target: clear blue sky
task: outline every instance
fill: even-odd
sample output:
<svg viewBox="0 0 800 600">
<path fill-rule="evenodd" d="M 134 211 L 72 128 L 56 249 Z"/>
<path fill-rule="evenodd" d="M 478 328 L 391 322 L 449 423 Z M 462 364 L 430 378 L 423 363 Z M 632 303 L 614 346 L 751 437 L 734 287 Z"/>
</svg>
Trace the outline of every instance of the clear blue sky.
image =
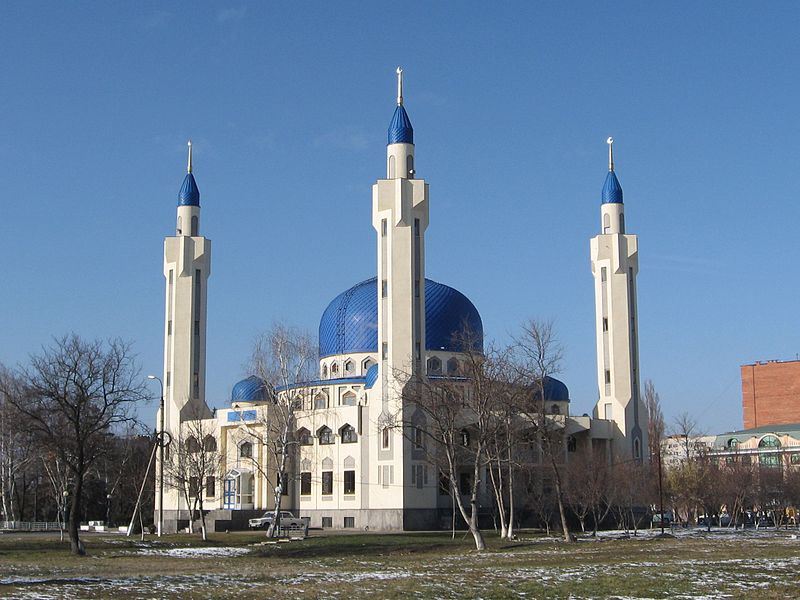
<svg viewBox="0 0 800 600">
<path fill-rule="evenodd" d="M 741 427 L 740 365 L 757 360 L 796 358 L 798 343 L 798 224 L 800 220 L 800 86 L 795 64 L 800 53 L 800 6 L 795 2 L 744 3 L 540 2 L 377 2 L 6 2 L 0 4 L 0 248 L 3 292 L 0 296 L 0 362 L 17 365 L 55 336 L 74 331 L 86 337 L 119 336 L 133 341 L 145 372 L 161 373 L 163 304 L 162 239 L 172 233 L 188 138 L 195 142 L 195 173 L 202 196 L 202 231 L 215 244 L 209 294 L 208 398 L 220 407 L 243 372 L 254 336 L 277 319 L 314 331 L 324 307 L 337 293 L 375 273 L 374 233 L 370 225 L 371 184 L 384 174 L 386 131 L 394 106 L 394 67 L 404 65 L 406 106 L 415 128 L 418 176 L 430 182 L 431 224 L 427 233 L 427 275 L 464 291 L 481 311 L 487 335 L 502 342 L 528 317 L 554 318 L 566 353 L 561 377 L 570 388 L 574 413 L 590 412 L 596 398 L 592 281 L 588 240 L 598 232 L 601 189 L 606 172 L 606 136 L 614 135 L 617 171 L 625 193 L 627 225 L 640 239 L 639 302 L 642 376 L 654 380 L 668 418 L 687 410 L 710 432 Z"/>
</svg>

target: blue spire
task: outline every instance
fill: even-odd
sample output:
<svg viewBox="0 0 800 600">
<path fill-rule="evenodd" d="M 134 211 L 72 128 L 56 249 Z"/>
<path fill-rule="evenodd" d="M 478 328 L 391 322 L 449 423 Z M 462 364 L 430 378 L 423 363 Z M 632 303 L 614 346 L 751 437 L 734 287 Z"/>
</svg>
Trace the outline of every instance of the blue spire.
<svg viewBox="0 0 800 600">
<path fill-rule="evenodd" d="M 623 191 L 614 171 L 609 171 L 604 184 L 602 192 L 602 203 L 623 203 Z"/>
<path fill-rule="evenodd" d="M 192 172 L 192 145 L 190 140 L 188 143 L 188 155 L 187 174 L 185 177 L 179 193 L 179 206 L 200 206 L 200 196 L 199 190 Z"/>
<path fill-rule="evenodd" d="M 402 83 L 402 68 L 398 66 L 397 71 L 397 106 L 388 130 L 388 144 L 405 143 L 413 144 L 413 129 L 409 118 L 403 106 Z"/>
<path fill-rule="evenodd" d="M 602 191 L 602 203 L 623 203 L 623 194 L 621 186 L 614 171 L 613 152 L 613 138 L 610 137 L 606 140 L 609 147 L 609 170 Z"/>
</svg>

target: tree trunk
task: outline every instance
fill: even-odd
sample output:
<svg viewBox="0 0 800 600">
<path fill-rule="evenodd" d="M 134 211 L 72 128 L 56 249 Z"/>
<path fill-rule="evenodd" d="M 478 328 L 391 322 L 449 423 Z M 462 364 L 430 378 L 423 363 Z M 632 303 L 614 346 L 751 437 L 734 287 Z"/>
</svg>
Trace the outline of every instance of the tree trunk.
<svg viewBox="0 0 800 600">
<path fill-rule="evenodd" d="M 511 445 L 508 443 L 508 496 L 509 510 L 507 534 L 507 538 L 511 541 L 514 537 L 514 523 L 515 515 L 514 492 L 513 465 L 512 458 Z"/>
<path fill-rule="evenodd" d="M 551 454 L 551 462 L 554 472 L 554 476 L 556 491 L 556 495 L 558 506 L 564 541 L 568 543 L 572 541 L 566 518 L 562 494 L 561 477 L 555 459 Z"/>
<path fill-rule="evenodd" d="M 76 473 L 71 501 L 68 528 L 71 552 L 76 555 L 85 555 L 84 545 L 79 538 L 80 504 L 82 493 L 82 488 L 83 480 L 82 473 Z"/>
<path fill-rule="evenodd" d="M 281 441 L 283 450 L 281 454 L 280 466 L 278 470 L 279 474 L 279 480 L 275 488 L 274 495 L 274 510 L 272 522 L 270 524 L 267 533 L 267 537 L 276 537 L 276 531 L 280 532 L 280 525 L 279 521 L 282 501 L 283 490 L 286 483 L 286 467 L 288 451 L 289 420 L 287 418 L 287 422 L 283 432 Z"/>
</svg>

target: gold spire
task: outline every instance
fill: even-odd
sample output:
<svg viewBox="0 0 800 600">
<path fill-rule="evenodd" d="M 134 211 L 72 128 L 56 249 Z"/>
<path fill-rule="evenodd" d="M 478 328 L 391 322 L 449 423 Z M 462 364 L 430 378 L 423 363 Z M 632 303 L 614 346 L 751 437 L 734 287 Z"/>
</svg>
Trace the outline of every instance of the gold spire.
<svg viewBox="0 0 800 600">
<path fill-rule="evenodd" d="M 403 71 L 402 67 L 398 66 L 396 70 L 397 76 L 397 105 L 402 107 L 403 103 L 402 86 L 403 85 L 402 76 Z"/>
<path fill-rule="evenodd" d="M 187 173 L 190 174 L 192 173 L 192 143 L 189 139 L 188 144 L 188 154 Z"/>
<path fill-rule="evenodd" d="M 613 172 L 614 170 L 613 155 L 613 141 L 614 143 L 613 137 L 608 137 L 607 142 L 607 143 L 609 147 L 609 171 Z"/>
</svg>

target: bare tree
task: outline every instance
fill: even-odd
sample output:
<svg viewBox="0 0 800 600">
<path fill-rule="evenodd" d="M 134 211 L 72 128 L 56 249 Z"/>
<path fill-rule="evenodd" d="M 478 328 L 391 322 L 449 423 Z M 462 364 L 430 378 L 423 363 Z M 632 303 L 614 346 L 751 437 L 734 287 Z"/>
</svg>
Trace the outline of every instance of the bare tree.
<svg viewBox="0 0 800 600">
<path fill-rule="evenodd" d="M 205 495 L 214 496 L 223 461 L 216 437 L 215 421 L 198 417 L 188 420 L 181 424 L 177 438 L 173 443 L 169 453 L 169 458 L 165 460 L 165 471 L 169 485 L 181 493 L 189 510 L 189 532 L 194 533 L 194 522 L 195 514 L 199 514 L 201 525 L 201 534 L 203 541 L 207 541 L 204 500 Z"/>
<path fill-rule="evenodd" d="M 26 427 L 19 427 L 22 421 L 21 414 L 10 400 L 10 395 L 19 398 L 24 396 L 23 386 L 19 378 L 0 364 L 0 509 L 5 520 L 15 521 L 20 513 L 17 509 L 18 485 L 20 477 L 34 457 L 31 432 Z"/>
<path fill-rule="evenodd" d="M 144 386 L 129 345 L 119 340 L 113 340 L 108 342 L 83 340 L 75 334 L 54 340 L 53 346 L 30 358 L 30 365 L 20 373 L 26 392 L 23 397 L 11 395 L 6 398 L 27 418 L 28 427 L 43 448 L 57 456 L 70 472 L 71 482 L 69 517 L 69 536 L 72 553 L 84 555 L 85 551 L 79 537 L 79 521 L 84 492 L 84 480 L 95 461 L 103 454 L 106 448 L 106 437 L 116 426 L 133 420 L 132 410 L 134 403 L 145 398 Z"/>
<path fill-rule="evenodd" d="M 549 378 L 558 372 L 563 358 L 563 349 L 557 339 L 554 322 L 532 319 L 523 325 L 521 335 L 515 340 L 520 357 L 519 368 L 525 374 L 529 384 L 535 392 L 534 402 L 525 409 L 523 413 L 536 428 L 543 452 L 543 460 L 547 460 L 552 471 L 555 497 L 558 508 L 564 542 L 572 542 L 567 522 L 565 509 L 563 476 L 565 444 L 563 432 L 565 420 L 563 415 L 548 414 L 546 408 L 546 393 Z"/>
<path fill-rule="evenodd" d="M 413 415 L 416 410 L 424 415 L 427 426 L 425 434 L 433 442 L 427 452 L 434 452 L 435 459 L 446 479 L 457 507 L 469 530 L 479 551 L 485 550 L 485 541 L 478 524 L 481 473 L 489 461 L 488 450 L 495 433 L 496 420 L 494 400 L 503 393 L 505 383 L 499 371 L 499 363 L 493 360 L 491 355 L 476 351 L 468 333 L 459 345 L 462 349 L 459 365 L 459 377 L 435 379 L 418 378 L 409 382 L 405 389 L 406 411 L 410 415 L 403 424 L 406 431 L 413 431 L 416 426 Z"/>
<path fill-rule="evenodd" d="M 695 455 L 696 447 L 694 443 L 694 438 L 702 434 L 699 430 L 697 422 L 688 412 L 684 411 L 674 419 L 673 428 L 674 435 L 678 436 L 682 442 L 685 461 L 690 461 Z"/>
<path fill-rule="evenodd" d="M 265 462 L 259 460 L 256 455 L 251 458 L 253 466 L 266 480 L 273 483 L 274 513 L 267 532 L 269 538 L 279 533 L 281 503 L 290 483 L 297 478 L 292 458 L 298 441 L 295 435 L 296 412 L 302 408 L 307 390 L 307 382 L 312 379 L 316 368 L 316 343 L 308 333 L 276 323 L 269 332 L 259 337 L 256 341 L 252 356 L 252 370 L 264 383 L 266 405 L 255 427 L 243 425 L 243 433 L 253 438 L 256 443 L 267 450 L 268 456 Z"/>
<path fill-rule="evenodd" d="M 660 403 L 660 398 L 651 379 L 645 381 L 643 399 L 648 412 L 648 437 L 650 448 L 651 463 L 657 458 L 660 459 L 661 455 L 661 445 L 663 441 L 665 433 L 665 422 Z"/>
</svg>

